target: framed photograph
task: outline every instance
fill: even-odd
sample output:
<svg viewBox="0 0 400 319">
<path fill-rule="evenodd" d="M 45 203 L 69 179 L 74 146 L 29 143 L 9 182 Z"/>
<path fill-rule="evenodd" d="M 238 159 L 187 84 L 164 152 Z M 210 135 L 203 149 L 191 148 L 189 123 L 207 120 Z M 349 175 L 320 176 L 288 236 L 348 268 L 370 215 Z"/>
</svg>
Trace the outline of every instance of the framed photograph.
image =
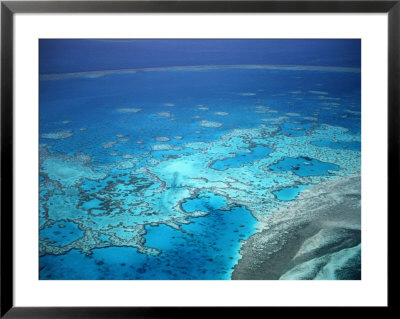
<svg viewBox="0 0 400 319">
<path fill-rule="evenodd" d="M 389 307 L 388 280 L 388 220 L 398 179 L 398 157 L 400 10 L 399 1 L 201 1 L 1 1 L 1 315 L 8 318 L 53 317 L 108 318 L 187 317 L 195 306 L 198 313 L 224 312 L 241 307 L 249 311 L 268 311 L 277 307 Z"/>
</svg>

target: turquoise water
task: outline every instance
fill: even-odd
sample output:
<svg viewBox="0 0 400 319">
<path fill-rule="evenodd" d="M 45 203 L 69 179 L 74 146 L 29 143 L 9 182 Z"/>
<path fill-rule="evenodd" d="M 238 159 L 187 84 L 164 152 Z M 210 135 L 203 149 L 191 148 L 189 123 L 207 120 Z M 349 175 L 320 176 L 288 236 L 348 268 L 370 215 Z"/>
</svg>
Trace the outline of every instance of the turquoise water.
<svg viewBox="0 0 400 319">
<path fill-rule="evenodd" d="M 211 67 L 200 63 L 195 67 L 124 70 L 107 72 L 100 68 L 94 73 L 76 73 L 71 61 L 71 72 L 56 74 L 41 74 L 39 91 L 40 95 L 39 260 L 39 278 L 46 280 L 95 279 L 153 280 L 186 279 L 228 280 L 240 256 L 239 251 L 243 241 L 256 232 L 261 223 L 270 213 L 296 198 L 304 189 L 328 180 L 360 172 L 361 140 L 360 70 L 354 67 L 344 68 L 331 64 L 329 70 L 316 65 L 289 68 L 278 66 L 252 65 L 250 57 L 246 65 L 226 65 L 220 61 Z M 58 68 L 49 57 L 51 66 L 42 68 L 64 70 L 65 66 Z"/>
<path fill-rule="evenodd" d="M 334 171 L 339 170 L 339 166 L 335 164 L 322 162 L 308 157 L 301 157 L 299 158 L 285 158 L 279 161 L 275 164 L 270 166 L 270 169 L 274 171 L 291 171 L 295 174 L 301 176 L 327 175 L 332 174 L 330 171 Z"/>
<path fill-rule="evenodd" d="M 50 240 L 52 245 L 59 246 L 65 246 L 70 243 L 82 237 L 83 233 L 78 227 L 78 225 L 70 222 L 60 222 L 52 224 L 52 225 L 41 230 L 40 235 L 41 240 Z"/>
<path fill-rule="evenodd" d="M 329 147 L 337 149 L 349 149 L 359 151 L 361 151 L 361 143 L 359 142 L 353 142 L 339 141 L 323 140 L 319 140 L 321 141 L 316 141 L 312 143 L 314 145 L 324 147 Z"/>
<path fill-rule="evenodd" d="M 307 185 L 300 185 L 293 187 L 289 187 L 283 188 L 272 193 L 280 200 L 285 201 L 289 201 L 295 199 L 300 192 L 305 189 L 311 186 Z"/>
<path fill-rule="evenodd" d="M 249 165 L 255 161 L 266 157 L 269 153 L 273 151 L 273 150 L 267 147 L 260 145 L 251 148 L 246 152 L 239 152 L 235 154 L 235 157 L 226 158 L 222 160 L 218 160 L 213 163 L 210 167 L 217 170 L 225 170 L 232 167 L 239 167 L 243 165 Z"/>
<path fill-rule="evenodd" d="M 147 232 L 144 237 L 147 245 L 159 248 L 163 252 L 157 256 L 148 256 L 137 252 L 135 248 L 117 247 L 102 249 L 94 249 L 92 255 L 86 256 L 74 250 L 60 256 L 47 255 L 41 258 L 41 266 L 45 267 L 41 272 L 41 279 L 116 279 L 120 280 L 131 279 L 138 279 L 147 280 L 156 278 L 165 280 L 178 279 L 197 280 L 201 279 L 212 280 L 229 278 L 238 257 L 238 252 L 240 245 L 239 240 L 248 238 L 253 233 L 256 221 L 249 211 L 242 207 L 235 207 L 228 211 L 214 210 L 204 217 L 189 219 L 193 223 L 182 226 L 182 230 L 177 230 L 164 225 L 146 227 Z"/>
</svg>

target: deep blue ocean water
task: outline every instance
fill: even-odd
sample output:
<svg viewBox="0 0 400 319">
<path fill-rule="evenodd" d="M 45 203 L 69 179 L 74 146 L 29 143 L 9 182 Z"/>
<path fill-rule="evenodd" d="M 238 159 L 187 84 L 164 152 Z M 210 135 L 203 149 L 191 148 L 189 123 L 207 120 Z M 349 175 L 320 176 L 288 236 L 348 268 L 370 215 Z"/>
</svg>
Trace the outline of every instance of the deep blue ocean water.
<svg viewBox="0 0 400 319">
<path fill-rule="evenodd" d="M 322 40 L 301 40 L 292 39 L 262 40 L 254 39 L 242 41 L 233 39 L 204 40 L 190 39 L 184 41 L 171 39 L 167 40 L 158 39 L 136 40 L 82 40 L 78 39 L 62 40 L 43 39 L 39 41 L 40 57 L 40 74 L 78 72 L 153 67 L 159 67 L 189 65 L 219 65 L 248 64 L 291 65 L 307 65 L 348 67 L 361 68 L 360 54 L 361 50 L 361 40 L 330 39 Z"/>
<path fill-rule="evenodd" d="M 229 279 L 234 265 L 240 257 L 239 250 L 242 242 L 256 231 L 258 211 L 252 211 L 249 198 L 257 202 L 260 190 L 257 185 L 265 179 L 265 194 L 270 194 L 272 206 L 295 199 L 300 192 L 318 182 L 317 178 L 330 178 L 359 170 L 349 159 L 360 153 L 361 112 L 360 97 L 360 40 L 282 40 L 170 41 L 162 40 L 124 41 L 40 40 L 40 138 L 41 150 L 39 223 L 40 227 L 40 279 Z M 239 67 L 242 65 L 305 65 L 310 67 L 300 69 Z M 84 72 L 109 70 L 162 67 L 162 69 L 92 74 Z M 284 154 L 298 139 L 304 139 L 305 148 L 292 150 L 299 156 Z M 271 128 L 274 133 L 267 136 L 251 137 L 260 127 Z M 219 67 L 175 69 L 170 66 L 214 65 Z M 270 178 L 283 184 L 281 190 L 268 184 Z M 65 73 L 83 72 L 75 77 Z M 307 178 L 302 186 L 298 183 L 300 178 Z M 336 154 L 327 160 L 325 154 Z M 52 78 L 45 78 L 50 74 L 59 74 Z M 244 184 L 247 195 L 241 193 Z"/>
</svg>

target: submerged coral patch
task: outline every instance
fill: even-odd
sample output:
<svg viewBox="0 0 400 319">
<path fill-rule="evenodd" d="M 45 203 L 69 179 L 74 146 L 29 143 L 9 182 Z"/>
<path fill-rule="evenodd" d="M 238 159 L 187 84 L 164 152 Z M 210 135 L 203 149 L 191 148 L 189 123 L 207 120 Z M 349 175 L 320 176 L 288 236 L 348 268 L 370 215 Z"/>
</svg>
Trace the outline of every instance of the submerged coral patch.
<svg viewBox="0 0 400 319">
<path fill-rule="evenodd" d="M 313 121 L 318 121 L 318 118 L 314 117 L 312 117 L 304 116 L 303 119 Z"/>
<path fill-rule="evenodd" d="M 164 111 L 166 112 L 157 112 L 156 114 L 161 117 L 167 117 L 167 118 L 171 117 L 171 113 L 168 111 Z"/>
<path fill-rule="evenodd" d="M 123 161 L 119 163 L 117 167 L 120 169 L 131 169 L 135 167 L 136 165 L 134 161 L 126 160 L 127 161 Z"/>
<path fill-rule="evenodd" d="M 297 117 L 298 116 L 302 116 L 298 113 L 288 112 L 290 113 L 285 113 L 286 115 L 291 116 Z"/>
<path fill-rule="evenodd" d="M 222 123 L 218 122 L 203 120 L 198 124 L 198 125 L 202 127 L 211 128 L 217 128 L 222 126 Z"/>
<path fill-rule="evenodd" d="M 320 91 L 311 90 L 307 92 L 310 92 L 308 93 L 319 95 L 326 95 L 330 94 L 328 92 Z"/>
<path fill-rule="evenodd" d="M 143 109 L 139 108 L 117 108 L 116 111 L 120 113 L 128 113 L 126 114 L 133 113 L 137 113 L 141 111 Z"/>
<path fill-rule="evenodd" d="M 190 142 L 185 144 L 185 147 L 194 149 L 198 150 L 202 149 L 205 150 L 210 147 L 209 146 L 207 143 L 201 142 Z"/>
<path fill-rule="evenodd" d="M 57 131 L 59 132 L 44 133 L 40 134 L 40 137 L 46 139 L 54 139 L 52 140 L 64 139 L 73 136 L 73 132 L 71 131 Z"/>
<path fill-rule="evenodd" d="M 172 150 L 173 148 L 173 146 L 169 144 L 154 144 L 150 146 L 153 151 L 159 151 Z"/>
<path fill-rule="evenodd" d="M 155 140 L 159 142 L 165 142 L 170 141 L 170 138 L 166 137 L 156 137 Z"/>
<path fill-rule="evenodd" d="M 73 186 L 84 179 L 96 180 L 100 180 L 105 178 L 107 174 L 103 172 L 98 172 L 88 166 L 89 160 L 84 158 L 64 156 L 48 156 L 42 160 L 41 166 L 42 172 L 46 174 L 51 180 L 58 181 L 62 185 L 66 187 Z"/>
<path fill-rule="evenodd" d="M 226 116 L 230 114 L 227 112 L 214 112 L 215 115 L 224 116 Z"/>
<path fill-rule="evenodd" d="M 111 142 L 107 142 L 103 144 L 102 143 L 102 147 L 105 149 L 108 149 L 114 147 L 117 142 L 118 144 L 118 141 L 109 141 Z"/>
</svg>

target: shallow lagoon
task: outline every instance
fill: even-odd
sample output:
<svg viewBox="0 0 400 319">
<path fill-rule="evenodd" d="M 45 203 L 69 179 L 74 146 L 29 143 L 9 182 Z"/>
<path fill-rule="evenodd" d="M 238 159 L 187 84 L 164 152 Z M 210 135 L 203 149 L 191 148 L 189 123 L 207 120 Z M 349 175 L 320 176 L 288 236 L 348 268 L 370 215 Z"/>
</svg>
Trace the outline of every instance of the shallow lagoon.
<svg viewBox="0 0 400 319">
<path fill-rule="evenodd" d="M 308 157 L 304 157 L 294 158 L 286 157 L 274 164 L 269 167 L 273 171 L 291 171 L 295 174 L 301 176 L 326 175 L 332 174 L 331 170 L 332 171 L 339 170 L 339 166 L 335 164 L 322 162 Z"/>
</svg>

